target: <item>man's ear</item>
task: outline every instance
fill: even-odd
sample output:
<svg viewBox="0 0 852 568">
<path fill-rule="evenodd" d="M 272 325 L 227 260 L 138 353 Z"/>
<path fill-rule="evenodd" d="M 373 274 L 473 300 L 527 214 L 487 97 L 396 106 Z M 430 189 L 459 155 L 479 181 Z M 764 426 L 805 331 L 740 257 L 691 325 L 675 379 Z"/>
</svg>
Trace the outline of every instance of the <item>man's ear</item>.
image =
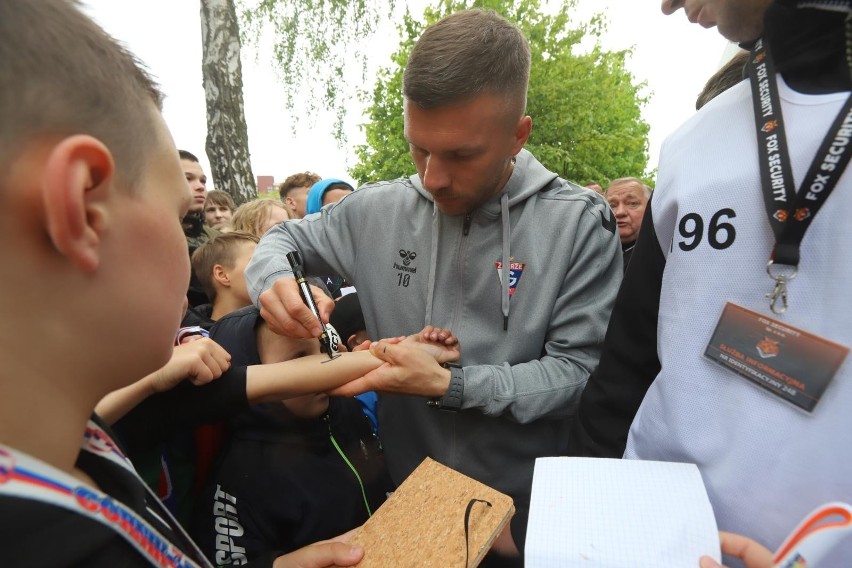
<svg viewBox="0 0 852 568">
<path fill-rule="evenodd" d="M 98 140 L 88 135 L 75 135 L 64 139 L 53 148 L 48 156 L 42 176 L 42 194 L 48 234 L 57 250 L 83 271 L 90 272 L 98 268 L 100 258 L 100 241 L 108 220 L 107 203 L 113 189 L 115 169 L 114 161 L 108 148 Z"/>
<path fill-rule="evenodd" d="M 525 114 L 518 122 L 515 129 L 515 140 L 513 148 L 513 155 L 517 155 L 525 145 L 531 133 L 532 123 L 531 117 Z"/>
<path fill-rule="evenodd" d="M 224 287 L 230 287 L 231 285 L 230 277 L 226 269 L 220 264 L 215 264 L 212 270 L 212 275 L 214 280 Z"/>
</svg>

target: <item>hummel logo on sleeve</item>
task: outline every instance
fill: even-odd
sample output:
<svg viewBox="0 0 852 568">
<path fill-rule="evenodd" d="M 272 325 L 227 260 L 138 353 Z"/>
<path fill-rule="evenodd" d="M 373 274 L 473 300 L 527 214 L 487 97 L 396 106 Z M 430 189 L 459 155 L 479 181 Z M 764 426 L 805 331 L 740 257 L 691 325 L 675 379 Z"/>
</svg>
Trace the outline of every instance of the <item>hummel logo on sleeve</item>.
<svg viewBox="0 0 852 568">
<path fill-rule="evenodd" d="M 608 217 L 602 209 L 600 212 L 601 218 L 601 223 L 604 229 L 605 229 L 611 233 L 614 234 L 617 225 L 614 216 L 611 211 L 609 211 L 610 215 Z"/>
</svg>

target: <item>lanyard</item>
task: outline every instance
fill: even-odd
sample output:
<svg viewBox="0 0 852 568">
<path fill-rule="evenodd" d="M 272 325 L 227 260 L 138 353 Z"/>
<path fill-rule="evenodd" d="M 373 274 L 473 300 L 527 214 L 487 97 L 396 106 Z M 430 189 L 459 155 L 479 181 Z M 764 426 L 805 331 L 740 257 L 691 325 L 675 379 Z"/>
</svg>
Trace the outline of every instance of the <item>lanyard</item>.
<svg viewBox="0 0 852 568">
<path fill-rule="evenodd" d="M 137 479 L 139 483 L 144 489 L 151 503 L 162 504 L 159 498 L 144 481 L 139 475 L 132 463 L 117 446 L 107 432 L 94 420 L 89 420 L 84 435 L 84 443 L 80 450 L 101 456 L 121 467 Z M 163 506 L 156 513 L 165 519 L 175 535 L 179 539 L 198 565 L 205 567 L 210 565 L 206 557 L 183 527 L 172 514 L 167 507 Z"/>
<path fill-rule="evenodd" d="M 788 304 L 786 283 L 796 277 L 800 258 L 800 245 L 810 224 L 835 187 L 852 155 L 852 94 L 848 97 L 821 144 L 799 189 L 795 191 L 791 163 L 788 151 L 775 70 L 768 47 L 759 39 L 752 52 L 748 67 L 751 84 L 760 164 L 761 182 L 766 210 L 776 241 L 766 271 L 775 281 L 775 288 L 767 295 L 772 312 L 779 314 L 785 312 Z"/>
<path fill-rule="evenodd" d="M 0 444 L 0 495 L 29 499 L 51 504 L 87 517 L 111 529 L 127 541 L 153 565 L 163 568 L 194 568 L 211 566 L 207 560 L 173 518 L 169 516 L 173 530 L 188 544 L 194 559 L 190 559 L 176 546 L 164 537 L 142 517 L 122 503 L 95 489 L 81 484 L 77 479 L 51 466 L 13 449 Z M 87 426 L 83 450 L 102 457 L 124 468 L 139 478 L 135 471 L 105 432 L 91 420 Z"/>
</svg>

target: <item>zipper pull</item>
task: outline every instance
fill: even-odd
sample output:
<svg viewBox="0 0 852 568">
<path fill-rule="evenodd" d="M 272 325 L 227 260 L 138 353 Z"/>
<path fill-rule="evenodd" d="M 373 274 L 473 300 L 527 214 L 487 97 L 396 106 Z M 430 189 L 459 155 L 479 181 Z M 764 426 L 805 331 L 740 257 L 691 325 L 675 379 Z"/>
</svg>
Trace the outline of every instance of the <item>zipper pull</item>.
<svg viewBox="0 0 852 568">
<path fill-rule="evenodd" d="M 463 235 L 466 236 L 469 234 L 471 223 L 472 217 L 472 213 L 466 213 L 464 217 L 463 226 Z"/>
</svg>

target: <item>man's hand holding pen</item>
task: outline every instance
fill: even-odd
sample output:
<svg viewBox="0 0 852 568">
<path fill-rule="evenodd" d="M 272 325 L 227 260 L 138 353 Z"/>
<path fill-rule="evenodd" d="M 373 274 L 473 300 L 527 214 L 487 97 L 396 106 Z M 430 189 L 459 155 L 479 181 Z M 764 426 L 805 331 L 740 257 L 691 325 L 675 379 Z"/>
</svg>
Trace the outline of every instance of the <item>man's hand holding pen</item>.
<svg viewBox="0 0 852 568">
<path fill-rule="evenodd" d="M 292 268 L 297 285 L 300 297 L 313 316 L 315 322 L 319 327 L 319 338 L 323 351 L 328 355 L 329 359 L 333 359 L 337 356 L 338 348 L 338 343 L 337 339 L 333 339 L 327 327 L 327 319 L 323 320 L 310 285 L 308 283 L 304 273 L 301 255 L 298 251 L 290 251 L 286 256 L 288 261 Z M 316 328 L 310 327 L 312 331 Z"/>
<path fill-rule="evenodd" d="M 301 298 L 298 285 L 295 278 L 278 278 L 272 287 L 260 295 L 261 315 L 272 331 L 284 336 L 305 338 L 320 337 L 322 330 L 318 320 Z M 335 302 L 316 287 L 311 287 L 320 316 L 323 322 L 327 323 Z"/>
</svg>

